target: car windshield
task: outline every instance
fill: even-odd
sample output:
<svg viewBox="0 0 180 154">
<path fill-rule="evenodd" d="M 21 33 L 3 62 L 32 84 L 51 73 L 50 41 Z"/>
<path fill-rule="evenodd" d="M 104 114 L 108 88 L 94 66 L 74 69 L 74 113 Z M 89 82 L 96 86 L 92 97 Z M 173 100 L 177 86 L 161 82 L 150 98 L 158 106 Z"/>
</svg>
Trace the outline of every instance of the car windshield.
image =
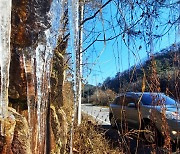
<svg viewBox="0 0 180 154">
<path fill-rule="evenodd" d="M 142 101 L 143 105 L 176 105 L 177 103 L 176 101 L 169 97 L 163 94 L 156 94 L 152 93 L 154 94 L 143 94 L 141 101 Z"/>
</svg>

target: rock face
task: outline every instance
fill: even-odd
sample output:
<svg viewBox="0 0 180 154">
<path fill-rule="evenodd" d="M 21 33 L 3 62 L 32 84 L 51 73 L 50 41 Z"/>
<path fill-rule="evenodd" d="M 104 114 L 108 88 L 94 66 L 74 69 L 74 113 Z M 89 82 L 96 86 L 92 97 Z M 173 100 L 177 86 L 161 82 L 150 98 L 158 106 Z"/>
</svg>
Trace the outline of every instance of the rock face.
<svg viewBox="0 0 180 154">
<path fill-rule="evenodd" d="M 10 72 L 10 76 L 9 93 L 9 97 L 13 99 L 26 100 L 26 94 L 27 96 L 26 91 L 27 91 L 26 84 L 26 79 L 25 72 L 23 64 L 22 57 L 15 52 L 13 52 L 11 58 Z"/>
<path fill-rule="evenodd" d="M 25 48 L 30 47 L 36 47 L 38 42 L 38 37 L 39 33 L 44 31 L 50 27 L 49 21 L 48 18 L 48 14 L 51 4 L 51 0 L 37 0 L 39 1 L 33 0 L 12 0 L 12 24 L 11 41 L 12 55 L 11 59 L 10 72 L 10 80 L 9 97 L 13 99 L 26 100 L 26 80 L 24 70 L 21 51 L 22 52 Z"/>
<path fill-rule="evenodd" d="M 23 61 L 22 55 L 22 51 L 28 47 L 36 48 L 38 44 L 38 35 L 43 32 L 50 27 L 48 18 L 48 14 L 51 4 L 52 0 L 13 0 L 12 13 L 12 22 L 11 45 L 11 61 L 10 70 L 9 97 L 10 105 L 20 113 L 18 113 L 10 107 L 9 112 L 11 116 L 15 119 L 7 121 L 7 127 L 12 135 L 0 136 L 0 153 L 17 154 L 31 154 L 30 147 L 30 142 L 28 134 L 30 128 L 28 126 L 27 119 L 20 114 L 23 110 L 27 110 L 27 83 L 25 71 Z M 63 18 L 63 34 L 59 38 L 58 44 L 56 48 L 54 53 L 51 80 L 51 110 L 50 114 L 51 120 L 51 129 L 52 137 L 51 141 L 55 146 L 50 148 L 56 153 L 64 153 L 66 147 L 68 126 L 67 123 L 66 114 L 63 110 L 64 103 L 63 96 L 64 71 L 66 66 L 64 62 L 65 50 L 67 46 L 68 34 L 66 37 L 67 22 L 68 24 L 67 15 L 68 15 L 67 8 L 65 8 L 65 12 Z"/>
<path fill-rule="evenodd" d="M 54 153 L 58 154 L 61 153 L 65 153 L 67 141 L 68 126 L 67 119 L 67 113 L 65 113 L 64 108 L 63 110 L 65 100 L 64 99 L 64 95 L 63 91 L 64 87 L 65 72 L 66 66 L 64 60 L 65 62 L 65 51 L 67 44 L 67 40 L 65 39 L 63 40 L 59 40 L 59 43 L 54 52 L 53 63 L 52 68 L 53 66 L 51 77 L 51 106 L 50 110 L 51 118 L 51 125 L 52 133 L 54 140 L 54 142 L 55 146 L 53 147 L 51 152 Z"/>
<path fill-rule="evenodd" d="M 21 115 L 11 108 L 9 108 L 9 114 L 8 118 L 4 120 L 5 126 L 5 136 L 0 136 L 0 153 L 7 154 L 31 154 L 30 147 L 30 142 L 28 134 L 29 132 L 28 124 L 26 118 Z"/>
<path fill-rule="evenodd" d="M 50 26 L 47 19 L 48 17 L 48 15 L 47 15 L 51 5 L 51 0 L 13 0 L 12 11 L 12 37 L 11 41 L 13 44 L 13 46 L 24 48 L 25 47 L 31 46 L 35 44 L 37 40 L 39 32 L 43 31 L 48 28 Z"/>
<path fill-rule="evenodd" d="M 56 113 L 56 110 L 54 106 L 51 106 L 51 122 L 52 132 L 54 136 L 55 143 L 55 147 L 53 149 L 53 153 L 58 153 L 56 154 L 63 153 L 64 153 L 65 149 L 66 149 L 67 139 L 67 127 L 68 123 L 67 125 L 66 115 L 62 109 L 59 109 Z"/>
</svg>

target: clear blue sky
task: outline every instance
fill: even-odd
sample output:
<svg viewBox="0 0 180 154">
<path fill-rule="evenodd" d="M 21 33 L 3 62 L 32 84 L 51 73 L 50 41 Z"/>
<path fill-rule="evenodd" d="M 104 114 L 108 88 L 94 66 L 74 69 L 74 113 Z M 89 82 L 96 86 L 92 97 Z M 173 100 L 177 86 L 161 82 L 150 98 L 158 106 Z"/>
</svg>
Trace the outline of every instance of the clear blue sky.
<svg viewBox="0 0 180 154">
<path fill-rule="evenodd" d="M 129 43 L 129 50 L 123 40 L 121 35 L 117 40 L 115 40 L 104 42 L 103 41 L 99 42 L 95 42 L 84 54 L 84 78 L 87 82 L 91 84 L 96 85 L 103 82 L 107 77 L 114 77 L 117 72 L 121 72 L 125 70 L 134 65 L 141 63 L 148 58 L 148 55 L 150 48 L 144 41 L 143 38 L 131 37 Z M 85 34 L 84 39 L 86 39 L 83 45 L 85 49 L 92 41 L 96 39 L 96 37 L 101 30 L 101 33 L 98 39 L 108 38 L 117 34 L 122 30 L 118 26 L 116 27 L 117 23 L 115 19 L 116 15 L 116 11 L 115 5 L 111 4 L 106 7 L 103 11 L 102 18 L 107 19 L 102 21 L 101 18 L 97 19 L 97 18 L 85 24 Z M 158 39 L 153 40 L 153 53 L 160 51 L 160 50 L 180 41 L 179 32 L 176 24 L 176 30 L 173 26 L 167 34 L 162 37 Z M 161 18 L 158 22 L 153 21 L 153 32 L 156 34 L 161 34 L 167 31 L 168 27 L 154 27 L 158 24 L 160 25 L 167 20 L 170 13 L 168 9 L 161 9 Z M 108 23 L 106 20 L 111 20 L 115 26 L 113 30 L 105 30 L 111 28 L 111 23 Z M 143 11 L 138 11 L 135 18 L 139 18 Z M 89 36 L 89 31 L 92 27 L 96 27 L 93 30 L 93 34 Z M 133 30 L 141 30 L 142 32 L 141 26 L 139 29 L 139 25 Z M 127 36 L 123 37 L 127 40 Z M 180 13 L 174 13 L 178 15 Z M 128 14 L 127 17 L 128 20 Z M 103 25 L 102 22 L 103 21 Z"/>
</svg>

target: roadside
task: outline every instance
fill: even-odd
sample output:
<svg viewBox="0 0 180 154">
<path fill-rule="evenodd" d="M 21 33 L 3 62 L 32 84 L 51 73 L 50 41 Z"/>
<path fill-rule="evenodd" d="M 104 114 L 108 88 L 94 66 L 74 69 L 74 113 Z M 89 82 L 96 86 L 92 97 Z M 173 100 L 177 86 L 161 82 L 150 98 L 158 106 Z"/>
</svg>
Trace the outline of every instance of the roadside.
<svg viewBox="0 0 180 154">
<path fill-rule="evenodd" d="M 95 106 L 91 104 L 82 104 L 82 112 L 89 115 L 95 119 L 98 124 L 103 125 L 110 125 L 109 116 L 109 108 L 100 106 Z"/>
<path fill-rule="evenodd" d="M 140 154 L 147 153 L 145 154 L 156 153 L 165 154 L 170 152 L 165 149 L 162 148 L 152 144 L 147 144 L 141 136 L 142 135 L 138 135 L 137 131 L 133 130 L 130 130 L 123 134 L 123 136 L 121 132 L 111 128 L 110 122 L 109 119 L 109 109 L 106 107 L 92 106 L 94 105 L 88 104 L 82 104 L 82 112 L 90 116 L 97 122 L 99 130 L 104 134 L 107 141 L 114 149 L 123 149 L 124 153 L 129 153 L 133 154 L 134 153 Z M 176 153 L 175 151 L 174 154 Z"/>
<path fill-rule="evenodd" d="M 105 132 L 101 130 L 99 126 L 93 119 L 92 121 L 92 117 L 88 116 L 85 114 L 83 114 L 82 118 L 82 122 L 80 126 L 79 127 L 75 127 L 73 133 L 74 131 L 73 150 L 73 154 L 123 154 L 122 149 L 117 147 L 117 148 L 114 147 L 108 142 L 106 137 L 105 136 Z M 69 153 L 69 151 L 66 152 Z"/>
</svg>

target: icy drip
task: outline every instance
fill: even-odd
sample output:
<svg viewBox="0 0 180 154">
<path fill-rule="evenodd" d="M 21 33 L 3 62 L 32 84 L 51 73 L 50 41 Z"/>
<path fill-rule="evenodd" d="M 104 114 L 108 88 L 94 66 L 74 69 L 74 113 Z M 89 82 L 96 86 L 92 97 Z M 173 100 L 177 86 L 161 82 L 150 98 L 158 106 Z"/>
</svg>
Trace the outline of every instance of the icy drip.
<svg viewBox="0 0 180 154">
<path fill-rule="evenodd" d="M 24 65 L 25 69 L 27 84 L 27 94 L 28 114 L 28 118 L 29 126 L 30 130 L 29 135 L 31 143 L 31 147 L 32 153 L 45 153 L 46 131 L 46 121 L 47 111 L 48 97 L 50 81 L 50 75 L 51 61 L 52 57 L 51 48 L 46 45 L 46 40 L 40 40 L 38 44 L 38 46 L 35 51 L 33 48 L 28 48 L 25 50 L 23 52 Z M 44 38 L 44 35 L 40 37 Z"/>
<path fill-rule="evenodd" d="M 43 146 L 44 136 L 41 135 L 44 134 L 45 136 L 44 128 L 45 126 L 43 117 L 46 116 L 43 114 L 45 114 L 44 112 L 46 104 L 42 104 L 44 99 L 45 103 L 47 102 L 45 100 L 42 91 L 43 93 L 43 75 L 45 70 L 44 69 L 45 59 L 44 55 L 46 50 L 45 45 L 46 42 L 40 41 L 36 50 L 36 70 L 37 92 L 37 114 L 38 130 L 38 146 L 41 147 Z"/>
<path fill-rule="evenodd" d="M 24 59 L 24 63 L 27 79 L 27 94 L 29 122 L 30 131 L 31 147 L 32 153 L 39 154 L 46 153 L 46 148 L 47 142 L 46 144 L 47 130 L 47 112 L 49 100 L 50 81 L 51 67 L 51 63 L 53 55 L 52 52 L 56 45 L 61 26 L 60 21 L 63 15 L 62 15 L 61 11 L 64 4 L 64 0 L 60 1 L 61 0 L 53 0 L 49 14 L 52 18 L 50 22 L 51 26 L 49 30 L 39 32 L 38 41 L 37 39 L 38 45 L 36 49 L 30 48 L 26 51 L 25 50 L 23 55 Z"/>
<path fill-rule="evenodd" d="M 70 148 L 70 153 L 73 153 L 72 146 L 73 148 L 73 141 L 72 143 L 73 137 L 73 127 L 75 118 L 77 115 L 76 116 L 77 110 L 77 102 L 79 101 L 77 96 L 78 88 L 78 72 L 79 74 L 77 67 L 76 67 L 79 61 L 78 51 L 79 45 L 78 47 L 79 39 L 79 27 L 78 23 L 79 19 L 78 13 L 79 5 L 79 1 L 77 0 L 69 0 L 68 2 L 69 6 L 68 6 L 70 11 L 68 12 L 70 27 L 73 27 L 70 30 L 70 41 L 72 48 L 72 55 L 74 60 L 73 62 L 74 64 L 72 69 L 75 70 L 73 76 L 73 80 L 74 98 L 74 109 L 72 117 L 71 131 Z"/>
<path fill-rule="evenodd" d="M 77 79 L 78 81 L 78 75 L 79 71 L 77 67 L 76 67 L 79 63 L 79 51 L 78 53 L 79 47 L 79 23 L 78 25 L 79 18 L 78 13 L 79 5 L 79 1 L 77 0 L 69 0 L 70 7 L 69 5 L 70 10 L 69 13 L 70 27 L 72 27 L 71 31 L 70 29 L 71 39 L 71 43 L 73 56 L 73 60 L 74 58 L 75 60 L 73 68 L 75 71 L 74 78 L 75 76 L 74 83 L 74 92 L 75 98 L 74 103 L 76 109 L 77 103 L 78 101 L 76 97 L 77 95 L 78 88 L 78 84 Z"/>
<path fill-rule="evenodd" d="M 37 144 L 37 139 L 36 122 L 36 112 L 35 91 L 35 75 L 34 62 L 35 54 L 34 49 L 29 47 L 30 48 L 26 48 L 23 52 L 23 59 L 26 76 L 27 84 L 27 96 L 28 114 L 29 132 L 29 136 L 31 144 L 31 147 L 32 153 L 35 153 Z"/>
<path fill-rule="evenodd" d="M 75 103 L 75 108 L 76 116 L 80 116 L 78 114 L 79 105 L 78 107 L 79 97 L 79 92 L 78 94 L 80 86 L 79 84 L 80 76 L 79 68 L 80 64 L 79 46 L 79 17 L 78 13 L 79 7 L 79 1 L 77 0 L 72 0 L 72 17 L 71 15 L 72 21 L 72 34 L 73 50 L 75 57 L 74 56 L 75 62 L 75 81 L 74 79 L 75 83 L 74 85 L 75 93 L 75 100 L 74 105 Z"/>
<path fill-rule="evenodd" d="M 62 26 L 60 20 L 62 19 L 63 15 L 62 13 L 65 2 L 64 0 L 53 0 L 49 14 L 52 17 L 50 21 L 51 25 L 50 29 L 46 30 L 47 31 L 41 33 L 39 37 L 38 46 L 36 50 L 36 59 L 35 57 L 36 63 L 36 79 L 37 87 L 36 85 L 37 91 L 37 121 L 38 127 L 37 131 L 38 135 L 38 142 L 37 153 L 46 153 L 46 145 L 50 143 L 46 143 L 47 131 L 47 112 L 48 106 L 50 102 L 47 101 L 49 101 L 50 81 L 51 69 L 51 65 L 53 54 L 53 50 L 56 46 L 58 37 L 60 36 Z"/>
<path fill-rule="evenodd" d="M 53 50 L 56 46 L 58 37 L 62 27 L 60 20 L 61 20 L 63 16 L 62 11 L 65 4 L 65 0 L 53 0 L 51 6 L 49 14 L 51 18 L 51 27 L 47 30 L 39 32 L 38 41 L 37 39 L 38 45 L 36 48 L 30 47 L 23 51 L 23 55 L 25 70 L 27 81 L 27 91 L 28 113 L 28 117 L 30 132 L 31 147 L 32 153 L 41 154 L 46 153 L 46 148 L 47 142 L 46 144 L 47 130 L 47 112 L 49 100 L 50 81 L 51 69 L 51 63 L 53 55 Z M 38 13 L 38 10 L 36 9 L 37 14 L 37 22 L 42 22 L 38 20 L 38 18 L 41 18 Z M 47 20 L 48 18 L 42 21 Z"/>
<path fill-rule="evenodd" d="M 46 124 L 47 114 L 48 102 L 50 82 L 50 70 L 51 66 L 52 52 L 51 48 L 47 46 L 47 43 L 45 34 L 42 36 L 40 36 L 41 40 L 39 42 L 38 46 L 36 50 L 36 72 L 37 90 L 37 111 L 38 133 L 38 153 L 45 153 L 46 134 L 46 130 L 47 122 Z"/>
<path fill-rule="evenodd" d="M 2 120 L 1 123 L 1 134 L 3 135 L 4 132 L 3 121 L 7 116 L 8 112 L 8 96 L 9 78 L 9 74 L 10 58 L 10 43 L 11 25 L 11 7 L 12 3 L 11 0 L 1 0 L 0 3 L 0 58 L 1 76 L 1 84 L 0 103 L 0 119 Z"/>
</svg>

